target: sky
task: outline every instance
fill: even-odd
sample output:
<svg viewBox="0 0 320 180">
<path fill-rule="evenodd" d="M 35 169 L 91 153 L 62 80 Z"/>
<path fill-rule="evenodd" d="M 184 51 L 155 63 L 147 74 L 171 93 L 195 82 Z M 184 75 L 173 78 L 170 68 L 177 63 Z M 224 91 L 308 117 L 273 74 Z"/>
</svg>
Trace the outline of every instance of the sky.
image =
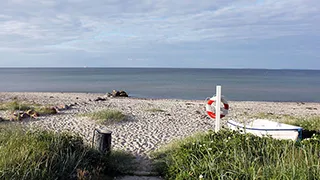
<svg viewBox="0 0 320 180">
<path fill-rule="evenodd" d="M 257 68 L 280 69 L 320 69 L 320 5 L 319 0 L 0 0 L 0 67 L 144 67 L 210 68 Z"/>
</svg>

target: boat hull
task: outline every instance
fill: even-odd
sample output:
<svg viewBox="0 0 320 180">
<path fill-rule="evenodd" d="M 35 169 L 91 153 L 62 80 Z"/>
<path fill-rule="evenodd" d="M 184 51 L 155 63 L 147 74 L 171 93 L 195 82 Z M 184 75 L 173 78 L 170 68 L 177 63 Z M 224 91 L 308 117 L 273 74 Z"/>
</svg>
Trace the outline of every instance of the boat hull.
<svg viewBox="0 0 320 180">
<path fill-rule="evenodd" d="M 276 139 L 284 139 L 297 140 L 302 138 L 302 128 L 297 126 L 287 125 L 289 124 L 280 123 L 268 120 L 258 119 L 257 120 L 253 120 L 248 123 L 244 124 L 242 124 L 236 121 L 230 120 L 227 121 L 228 128 L 234 130 L 238 130 L 241 132 L 246 133 L 250 133 L 261 137 L 266 136 L 270 136 Z"/>
</svg>

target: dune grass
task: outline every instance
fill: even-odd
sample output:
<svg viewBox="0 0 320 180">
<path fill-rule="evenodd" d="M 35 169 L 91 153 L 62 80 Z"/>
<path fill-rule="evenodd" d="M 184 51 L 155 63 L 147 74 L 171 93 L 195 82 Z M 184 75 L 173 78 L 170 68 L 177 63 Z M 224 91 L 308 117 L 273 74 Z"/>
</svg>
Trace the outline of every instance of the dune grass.
<svg viewBox="0 0 320 180">
<path fill-rule="evenodd" d="M 284 114 L 280 115 L 264 113 L 261 113 L 254 115 L 250 118 L 272 119 L 274 120 L 288 124 L 289 124 L 302 127 L 304 129 L 313 131 L 320 131 L 320 116 L 316 116 L 298 117 Z"/>
<path fill-rule="evenodd" d="M 52 107 L 48 106 L 41 105 L 36 103 L 29 103 L 21 101 L 15 100 L 14 101 L 4 102 L 0 103 L 0 110 L 17 111 L 24 111 L 31 110 L 35 111 L 40 115 L 42 115 L 55 114 L 56 112 Z"/>
<path fill-rule="evenodd" d="M 4 102 L 0 103 L 0 110 L 8 110 L 12 111 L 19 110 L 23 111 L 31 109 L 35 106 L 39 106 L 38 104 L 34 104 L 22 102 L 15 100 L 14 101 L 6 102 Z"/>
<path fill-rule="evenodd" d="M 320 138 L 316 137 L 298 142 L 283 140 L 276 140 L 269 137 L 259 137 L 249 134 L 243 134 L 233 131 L 222 130 L 218 133 L 210 132 L 196 135 L 173 143 L 153 154 L 154 159 L 156 163 L 157 171 L 167 179 L 299 179 L 303 180 L 310 179 L 319 179 L 320 175 L 320 161 L 319 157 L 320 149 Z"/>
<path fill-rule="evenodd" d="M 121 111 L 109 109 L 105 109 L 98 111 L 89 113 L 81 114 L 81 116 L 87 117 L 93 120 L 96 120 L 98 123 L 103 124 L 110 124 L 122 122 L 127 120 L 126 114 L 125 116 Z"/>
<path fill-rule="evenodd" d="M 130 172 L 134 168 L 133 160 L 133 156 L 123 152 L 114 151 L 108 156 L 102 154 L 84 145 L 80 137 L 64 133 L 58 134 L 46 131 L 27 131 L 19 126 L 7 125 L 2 124 L 0 127 L 0 179 L 78 179 L 93 179 L 99 177 L 108 177 Z"/>
</svg>

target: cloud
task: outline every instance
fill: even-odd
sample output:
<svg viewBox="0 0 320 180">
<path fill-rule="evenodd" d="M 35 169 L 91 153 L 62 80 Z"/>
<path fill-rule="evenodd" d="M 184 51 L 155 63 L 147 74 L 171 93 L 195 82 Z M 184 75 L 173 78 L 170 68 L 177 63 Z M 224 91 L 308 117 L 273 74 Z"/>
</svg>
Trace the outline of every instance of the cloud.
<svg viewBox="0 0 320 180">
<path fill-rule="evenodd" d="M 212 47 L 226 45 L 251 43 L 256 44 L 261 41 L 287 38 L 287 39 L 306 36 L 316 36 L 319 40 L 320 26 L 320 4 L 315 0 L 230 0 L 219 0 L 215 1 L 205 0 L 190 1 L 182 0 L 159 0 L 155 1 L 145 0 L 60 0 L 5 0 L 0 8 L 0 52 L 16 52 L 38 54 L 45 54 L 58 53 L 62 51 L 70 52 L 79 51 L 86 53 L 112 53 L 117 52 L 122 53 L 143 52 L 154 47 L 153 51 L 171 51 L 168 47 L 195 44 L 195 49 L 202 49 L 202 51 L 210 51 L 211 49 L 200 44 L 208 44 Z"/>
</svg>

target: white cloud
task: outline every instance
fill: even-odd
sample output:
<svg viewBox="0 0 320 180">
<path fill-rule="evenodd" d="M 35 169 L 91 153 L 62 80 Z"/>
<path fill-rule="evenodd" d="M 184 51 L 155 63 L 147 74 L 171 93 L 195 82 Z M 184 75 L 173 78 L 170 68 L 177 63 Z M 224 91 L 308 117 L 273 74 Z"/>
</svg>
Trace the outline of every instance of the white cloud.
<svg viewBox="0 0 320 180">
<path fill-rule="evenodd" d="M 253 0 L 219 0 L 215 1 L 207 0 L 177 0 L 173 1 L 169 0 L 93 0 L 7 0 L 1 3 L 0 12 L 0 51 L 31 52 L 37 53 L 81 50 L 90 53 L 127 52 L 150 49 L 150 46 L 157 47 L 162 47 L 175 44 L 179 45 L 189 43 L 199 44 L 203 43 L 220 44 L 243 43 L 282 38 L 294 38 L 298 36 L 315 36 L 319 39 L 320 29 L 320 6 L 317 0 L 266 0 L 257 2 Z"/>
</svg>

